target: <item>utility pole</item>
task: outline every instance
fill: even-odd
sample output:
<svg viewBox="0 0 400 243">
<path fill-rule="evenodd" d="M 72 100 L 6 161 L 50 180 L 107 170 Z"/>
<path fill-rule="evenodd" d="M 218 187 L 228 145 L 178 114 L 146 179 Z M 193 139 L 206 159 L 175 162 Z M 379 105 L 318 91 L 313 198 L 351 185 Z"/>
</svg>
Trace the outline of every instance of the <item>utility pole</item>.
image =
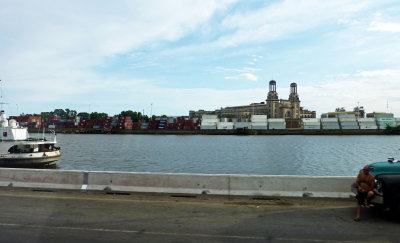
<svg viewBox="0 0 400 243">
<path fill-rule="evenodd" d="M 149 104 L 151 105 L 151 113 L 150 120 L 152 120 L 152 109 L 153 103 Z"/>
</svg>

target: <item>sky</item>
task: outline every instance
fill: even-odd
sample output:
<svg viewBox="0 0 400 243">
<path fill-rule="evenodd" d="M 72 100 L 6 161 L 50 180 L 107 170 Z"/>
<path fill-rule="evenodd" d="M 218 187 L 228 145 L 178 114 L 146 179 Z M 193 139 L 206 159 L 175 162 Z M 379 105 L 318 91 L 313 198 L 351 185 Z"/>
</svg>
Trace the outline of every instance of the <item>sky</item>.
<svg viewBox="0 0 400 243">
<path fill-rule="evenodd" d="M 140 111 L 147 115 L 187 116 L 190 110 L 213 110 L 229 106 L 248 105 L 254 102 L 263 102 L 267 97 L 269 80 L 276 80 L 279 99 L 288 99 L 291 82 L 297 83 L 301 105 L 306 109 L 316 111 L 318 116 L 344 106 L 348 111 L 359 105 L 364 107 L 367 112 L 391 112 L 400 117 L 400 2 L 396 0 L 337 0 L 333 1 L 305 0 L 268 1 L 262 0 L 148 0 L 144 1 L 66 0 L 0 0 L 0 74 L 3 108 L 10 115 L 33 113 L 69 108 L 81 112 L 105 112 L 111 116 L 126 110 Z"/>
</svg>

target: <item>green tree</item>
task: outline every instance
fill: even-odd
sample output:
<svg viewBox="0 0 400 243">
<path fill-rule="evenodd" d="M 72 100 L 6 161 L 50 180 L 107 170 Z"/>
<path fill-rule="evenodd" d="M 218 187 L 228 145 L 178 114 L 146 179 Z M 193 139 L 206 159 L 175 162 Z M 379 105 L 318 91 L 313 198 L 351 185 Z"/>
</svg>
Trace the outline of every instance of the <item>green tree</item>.
<svg viewBox="0 0 400 243">
<path fill-rule="evenodd" d="M 64 109 L 55 109 L 53 113 L 54 113 L 55 116 L 60 116 L 60 117 L 65 119 L 65 118 L 69 117 L 68 116 Z"/>
<path fill-rule="evenodd" d="M 40 117 L 41 115 L 42 119 L 46 119 L 54 117 L 54 113 L 52 112 L 41 112 Z"/>
<path fill-rule="evenodd" d="M 104 120 L 109 116 L 107 115 L 109 114 L 105 113 L 92 112 L 90 115 L 90 119 L 100 120 Z"/>
<path fill-rule="evenodd" d="M 78 118 L 79 116 L 81 120 L 89 120 L 89 113 L 85 112 L 81 112 L 77 114 Z"/>
</svg>

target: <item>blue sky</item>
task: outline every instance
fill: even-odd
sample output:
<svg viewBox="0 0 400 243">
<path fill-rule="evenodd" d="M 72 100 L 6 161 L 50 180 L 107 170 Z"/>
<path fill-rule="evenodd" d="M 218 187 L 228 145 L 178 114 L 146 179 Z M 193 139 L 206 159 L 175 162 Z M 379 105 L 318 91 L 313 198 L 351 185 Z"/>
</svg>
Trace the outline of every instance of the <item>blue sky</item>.
<svg viewBox="0 0 400 243">
<path fill-rule="evenodd" d="M 104 112 L 113 115 L 127 109 L 160 115 L 187 115 L 190 110 L 213 110 L 221 107 L 241 105 L 265 101 L 267 94 L 268 81 L 276 79 L 279 98 L 288 99 L 290 83 L 296 82 L 302 106 L 321 114 L 342 106 L 351 111 L 359 102 L 368 112 L 387 111 L 400 115 L 400 2 L 393 0 L 371 1 L 338 0 L 334 1 L 300 0 L 274 1 L 251 0 L 243 1 L 228 0 L 110 1 L 87 0 L 50 1 L 40 0 L 34 1 L 0 0 L 0 77 L 3 88 L 3 107 L 10 116 L 19 113 L 35 113 L 62 108 L 74 109 L 80 112 Z"/>
</svg>

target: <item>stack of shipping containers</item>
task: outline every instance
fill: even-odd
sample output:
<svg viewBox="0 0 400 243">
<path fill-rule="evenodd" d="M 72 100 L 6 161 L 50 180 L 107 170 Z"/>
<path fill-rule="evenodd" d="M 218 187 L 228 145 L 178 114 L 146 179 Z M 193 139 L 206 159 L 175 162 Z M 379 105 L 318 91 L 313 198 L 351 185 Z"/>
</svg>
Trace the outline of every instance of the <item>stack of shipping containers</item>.
<svg viewBox="0 0 400 243">
<path fill-rule="evenodd" d="M 149 123 L 148 122 L 144 122 L 140 124 L 140 129 L 145 130 L 147 130 L 149 127 Z"/>
<path fill-rule="evenodd" d="M 321 126 L 323 130 L 336 130 L 340 129 L 340 127 L 339 123 L 338 118 L 321 118 Z"/>
<path fill-rule="evenodd" d="M 281 118 L 271 118 L 267 120 L 269 121 L 268 122 L 269 126 L 268 125 L 269 130 L 281 130 L 286 129 L 286 123 L 285 119 Z"/>
<path fill-rule="evenodd" d="M 127 117 L 120 117 L 117 122 L 117 127 L 115 128 L 120 129 L 132 130 L 133 126 L 133 124 L 132 120 L 130 116 L 125 116 Z"/>
<path fill-rule="evenodd" d="M 158 129 L 162 129 L 162 130 L 166 129 L 168 123 L 166 119 L 161 119 L 158 125 Z"/>
<path fill-rule="evenodd" d="M 359 126 L 356 118 L 354 114 L 340 114 L 339 116 L 339 120 L 341 128 L 341 129 L 346 130 L 358 130 L 359 128 Z"/>
<path fill-rule="evenodd" d="M 234 126 L 234 123 L 233 122 L 229 122 L 227 118 L 223 118 L 223 121 L 222 121 L 218 123 L 217 124 L 217 129 L 220 130 L 233 130 Z"/>
<path fill-rule="evenodd" d="M 267 115 L 252 115 L 251 118 L 251 128 L 254 130 L 267 130 L 268 128 L 268 122 Z"/>
<path fill-rule="evenodd" d="M 144 120 L 140 120 L 138 121 L 133 123 L 132 129 L 137 130 L 139 130 L 141 128 L 141 124 L 147 122 Z"/>
<path fill-rule="evenodd" d="M 234 125 L 234 129 L 241 129 L 250 128 L 251 126 L 252 125 L 248 122 L 235 122 Z"/>
<path fill-rule="evenodd" d="M 112 126 L 113 125 L 111 125 L 114 118 L 115 117 L 107 117 L 103 125 L 103 130 L 110 131 Z"/>
<path fill-rule="evenodd" d="M 184 125 L 183 129 L 186 130 L 194 130 L 195 128 L 195 123 L 193 122 L 194 121 L 189 119 L 184 121 Z"/>
<path fill-rule="evenodd" d="M 387 126 L 396 127 L 397 123 L 396 124 L 396 120 L 394 117 L 392 113 L 376 113 L 374 114 L 378 128 L 382 130 L 386 129 Z"/>
<path fill-rule="evenodd" d="M 215 130 L 217 126 L 218 120 L 216 115 L 202 115 L 201 128 L 201 130 Z"/>
<path fill-rule="evenodd" d="M 321 128 L 321 123 L 319 118 L 302 118 L 302 121 L 303 129 L 308 130 L 320 130 Z"/>
<path fill-rule="evenodd" d="M 359 118 L 358 120 L 359 126 L 361 130 L 374 130 L 378 129 L 378 127 L 374 118 Z"/>
<path fill-rule="evenodd" d="M 183 130 L 185 126 L 185 118 L 183 117 L 177 117 L 176 124 L 176 129 L 181 130 Z"/>
<path fill-rule="evenodd" d="M 148 129 L 155 130 L 153 129 L 157 129 L 160 121 L 158 120 L 151 120 L 149 124 L 149 125 Z"/>
</svg>

